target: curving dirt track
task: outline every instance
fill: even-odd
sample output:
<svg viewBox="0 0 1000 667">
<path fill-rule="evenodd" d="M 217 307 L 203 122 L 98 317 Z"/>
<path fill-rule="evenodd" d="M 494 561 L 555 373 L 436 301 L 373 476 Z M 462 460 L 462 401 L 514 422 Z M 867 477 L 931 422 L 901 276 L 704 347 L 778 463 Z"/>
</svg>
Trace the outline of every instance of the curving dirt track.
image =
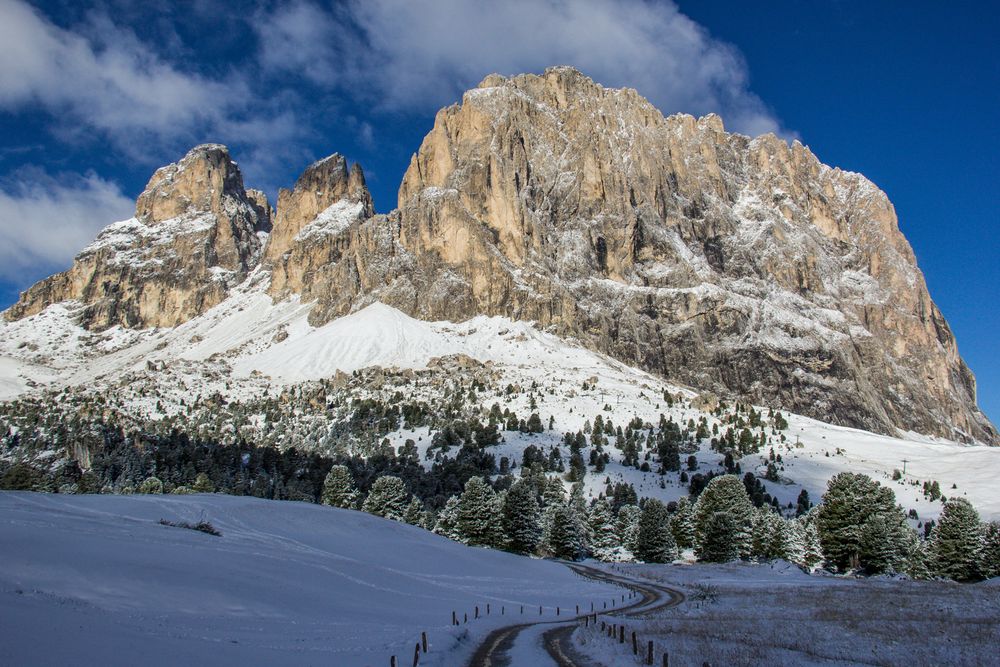
<svg viewBox="0 0 1000 667">
<path fill-rule="evenodd" d="M 570 637 L 577 625 L 588 614 L 584 614 L 567 619 L 540 621 L 518 624 L 498 629 L 489 634 L 480 645 L 468 663 L 469 667 L 508 667 L 512 665 L 509 653 L 518 635 L 527 628 L 543 625 L 555 626 L 543 634 L 542 639 L 545 649 L 554 662 L 561 667 L 585 667 L 588 663 L 586 656 L 580 655 L 570 641 Z M 645 581 L 579 564 L 568 564 L 577 574 L 592 579 L 620 585 L 639 594 L 638 599 L 631 603 L 611 610 L 602 610 L 597 614 L 612 615 L 618 617 L 641 617 L 655 610 L 678 605 L 686 599 L 680 591 Z"/>
</svg>

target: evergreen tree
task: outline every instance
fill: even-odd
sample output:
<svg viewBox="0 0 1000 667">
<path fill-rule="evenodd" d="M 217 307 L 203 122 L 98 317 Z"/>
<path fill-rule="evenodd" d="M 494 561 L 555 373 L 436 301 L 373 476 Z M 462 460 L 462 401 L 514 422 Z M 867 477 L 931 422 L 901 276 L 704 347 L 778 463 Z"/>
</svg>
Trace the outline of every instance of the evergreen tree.
<svg viewBox="0 0 1000 667">
<path fill-rule="evenodd" d="M 776 513 L 766 507 L 755 509 L 752 522 L 752 545 L 751 550 L 752 556 L 762 561 L 788 558 L 786 540 L 787 534 L 784 520 Z"/>
<path fill-rule="evenodd" d="M 414 496 L 410 501 L 404 514 L 404 519 L 405 523 L 416 526 L 423 526 L 423 519 L 424 507 L 423 502 Z"/>
<path fill-rule="evenodd" d="M 603 562 L 613 562 L 621 559 L 621 541 L 612 514 L 611 507 L 606 499 L 600 498 L 595 502 L 590 511 L 588 521 L 591 538 L 590 551 L 593 557 Z"/>
<path fill-rule="evenodd" d="M 798 520 L 802 536 L 802 546 L 803 548 L 801 560 L 796 562 L 806 568 L 813 568 L 823 560 L 823 554 L 818 530 L 814 518 L 813 513 L 808 513 Z"/>
<path fill-rule="evenodd" d="M 137 490 L 137 493 L 142 494 L 162 494 L 164 491 L 164 486 L 162 481 L 155 476 L 149 476 L 140 485 Z"/>
<path fill-rule="evenodd" d="M 408 494 L 403 480 L 396 476 L 385 475 L 376 479 L 362 507 L 365 512 L 386 518 L 398 521 L 404 520 L 408 502 L 407 498 Z"/>
<path fill-rule="evenodd" d="M 991 522 L 983 526 L 983 547 L 981 552 L 980 567 L 981 574 L 986 578 L 991 578 L 1000 577 L 1000 523 L 996 522 Z"/>
<path fill-rule="evenodd" d="M 210 493 L 214 492 L 215 488 L 207 474 L 203 472 L 197 474 L 192 487 L 193 491 L 197 493 Z"/>
<path fill-rule="evenodd" d="M 578 522 L 572 510 L 567 506 L 562 506 L 553 506 L 548 539 L 548 546 L 552 555 L 557 558 L 568 560 L 576 560 L 581 556 L 582 546 L 578 530 Z"/>
<path fill-rule="evenodd" d="M 880 516 L 886 521 L 870 531 L 870 540 L 880 532 L 888 538 L 902 538 L 905 534 L 895 528 L 905 521 L 905 517 L 895 502 L 895 496 L 891 489 L 883 487 L 865 475 L 845 472 L 837 474 L 829 481 L 826 494 L 815 516 L 825 560 L 841 571 L 867 566 L 863 561 L 862 538 L 866 524 Z M 875 557 L 878 562 L 874 566 L 881 567 L 891 562 L 898 562 L 907 547 L 905 541 L 897 540 L 891 543 L 880 545 L 876 550 L 870 541 L 866 554 Z"/>
<path fill-rule="evenodd" d="M 717 527 L 719 520 L 712 518 L 719 513 L 727 513 L 732 517 L 733 531 L 729 538 L 732 542 L 739 558 L 746 558 L 750 556 L 751 548 L 751 525 L 753 513 L 753 506 L 748 496 L 743 481 L 735 475 L 721 475 L 713 478 L 699 497 L 695 507 L 696 542 L 703 540 L 710 522 L 714 522 Z"/>
<path fill-rule="evenodd" d="M 446 537 L 453 540 L 459 541 L 461 538 L 458 528 L 459 500 L 459 496 L 450 496 L 447 501 L 444 508 L 438 513 L 433 530 L 436 534 Z"/>
<path fill-rule="evenodd" d="M 902 571 L 913 579 L 927 579 L 931 577 L 930 567 L 928 566 L 929 560 L 926 542 L 920 539 L 914 531 L 909 531 L 906 540 L 905 559 L 902 567 Z"/>
<path fill-rule="evenodd" d="M 498 546 L 501 540 L 497 519 L 500 514 L 496 494 L 490 485 L 481 477 L 473 477 L 466 483 L 465 488 L 459 500 L 458 523 L 458 531 L 463 541 L 473 546 Z"/>
<path fill-rule="evenodd" d="M 539 507 L 535 497 L 534 485 L 528 480 L 522 478 L 513 484 L 508 491 L 503 504 L 501 516 L 501 527 L 506 540 L 506 548 L 514 553 L 529 554 L 534 552 L 541 538 L 541 519 Z"/>
<path fill-rule="evenodd" d="M 737 559 L 740 552 L 739 541 L 735 535 L 741 528 L 730 512 L 720 511 L 703 518 L 702 527 L 695 551 L 699 561 L 724 563 Z"/>
<path fill-rule="evenodd" d="M 860 561 L 868 574 L 896 573 L 902 571 L 908 554 L 907 545 L 907 533 L 912 532 L 903 520 L 890 514 L 876 516 L 864 524 L 860 537 Z"/>
<path fill-rule="evenodd" d="M 542 495 L 543 506 L 548 507 L 554 505 L 564 505 L 566 502 L 566 497 L 565 488 L 560 480 L 556 477 L 546 478 L 545 486 Z"/>
<path fill-rule="evenodd" d="M 623 547 L 634 555 L 637 549 L 639 530 L 639 521 L 641 514 L 640 508 L 634 504 L 625 504 L 619 508 L 616 520 L 617 531 L 621 538 Z"/>
<path fill-rule="evenodd" d="M 359 495 L 353 476 L 348 468 L 342 465 L 334 465 L 324 480 L 323 489 L 321 500 L 322 504 L 347 509 L 354 509 L 357 505 Z"/>
<path fill-rule="evenodd" d="M 581 548 L 585 555 L 589 553 L 591 540 L 592 537 L 588 520 L 589 512 L 586 500 L 584 496 L 584 491 L 583 484 L 579 483 L 573 486 L 568 503 L 568 506 L 572 512 L 577 525 L 577 532 L 579 536 L 581 544 Z"/>
<path fill-rule="evenodd" d="M 693 548 L 695 543 L 695 535 L 694 508 L 690 501 L 687 497 L 682 497 L 677 502 L 677 509 L 671 520 L 671 529 L 678 548 L 681 549 Z"/>
<path fill-rule="evenodd" d="M 953 498 L 948 500 L 931 535 L 929 546 L 930 566 L 933 574 L 958 581 L 969 581 L 980 577 L 979 568 L 983 545 L 983 536 L 978 514 L 971 504 L 963 498 Z"/>
<path fill-rule="evenodd" d="M 640 515 L 635 556 L 646 563 L 669 563 L 677 557 L 677 549 L 670 526 L 670 517 L 666 506 L 660 501 L 656 499 L 646 499 Z"/>
<path fill-rule="evenodd" d="M 781 519 L 781 527 L 783 547 L 783 553 L 782 558 L 796 564 L 801 564 L 804 558 L 805 552 L 805 539 L 803 526 L 800 521 L 793 519 Z"/>
</svg>

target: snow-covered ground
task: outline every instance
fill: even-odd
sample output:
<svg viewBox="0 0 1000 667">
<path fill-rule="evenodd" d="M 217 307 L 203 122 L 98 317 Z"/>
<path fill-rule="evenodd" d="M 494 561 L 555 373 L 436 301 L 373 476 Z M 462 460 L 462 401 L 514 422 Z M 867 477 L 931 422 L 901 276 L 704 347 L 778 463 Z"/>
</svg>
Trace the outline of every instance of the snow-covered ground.
<svg viewBox="0 0 1000 667">
<path fill-rule="evenodd" d="M 620 589 L 581 578 L 559 563 L 464 546 L 417 528 L 360 513 L 307 504 L 215 495 L 181 496 L 75 496 L 1 492 L 0 509 L 0 665 L 54 665 L 58 664 L 147 665 L 206 664 L 223 665 L 388 665 L 391 654 L 408 666 L 421 632 L 427 632 L 430 646 L 420 665 L 460 665 L 490 629 L 527 617 L 537 619 L 540 604 L 545 617 L 554 618 L 556 605 L 565 610 L 618 596 Z M 222 532 L 221 537 L 159 524 L 159 520 L 196 522 L 204 518 Z M 471 620 L 457 628 L 450 625 L 452 611 Z M 476 604 L 484 615 L 487 602 L 491 605 L 490 617 L 473 621 Z"/>
<path fill-rule="evenodd" d="M 179 412 L 183 400 L 219 392 L 231 401 L 277 393 L 288 386 L 372 367 L 422 369 L 439 357 L 461 354 L 486 364 L 497 379 L 489 390 L 477 392 L 478 408 L 485 412 L 494 402 L 524 418 L 536 410 L 549 431 L 534 435 L 507 432 L 494 454 L 518 461 L 526 445 L 558 446 L 563 433 L 579 431 L 598 414 L 622 427 L 634 416 L 655 426 L 661 413 L 680 423 L 707 417 L 710 427 L 719 420 L 695 407 L 696 390 L 672 384 L 523 323 L 496 317 L 477 317 L 462 323 L 419 321 L 379 302 L 316 328 L 307 321 L 312 305 L 293 299 L 274 303 L 265 292 L 268 275 L 258 272 L 236 289 L 230 298 L 196 319 L 174 329 L 135 331 L 116 328 L 100 333 L 87 332 L 73 323 L 73 304 L 55 304 L 36 316 L 13 322 L 0 322 L 0 401 L 49 387 L 78 386 L 100 391 L 101 386 L 126 385 L 144 377 L 155 387 L 134 392 L 133 409 L 154 417 L 157 410 Z M 767 490 L 784 505 L 794 501 L 803 487 L 817 503 L 830 477 L 843 470 L 863 472 L 892 487 L 904 508 L 916 510 L 921 520 L 937 517 L 943 504 L 924 497 L 920 485 L 937 480 L 945 496 L 966 496 L 986 519 L 1000 519 L 1000 495 L 994 481 L 1000 473 L 1000 448 L 959 444 L 914 434 L 892 437 L 823 423 L 787 413 L 786 442 L 774 447 L 783 460 L 779 482 L 767 482 Z M 604 490 L 606 480 L 631 482 L 641 494 L 671 500 L 687 493 L 677 474 L 660 475 L 620 465 L 613 449 L 612 461 L 605 472 L 586 476 L 587 494 L 595 496 Z M 400 431 L 388 435 L 395 447 L 412 437 L 423 455 L 431 439 L 427 430 Z M 697 453 L 698 472 L 718 471 L 721 457 L 704 442 Z M 390 389 L 406 391 L 407 400 L 441 398 L 441 389 L 425 384 Z M 740 461 L 743 470 L 762 474 L 767 461 L 757 454 Z M 684 397 L 668 408 L 663 393 Z M 907 471 L 897 482 L 891 479 L 894 469 Z M 519 389 L 510 395 L 505 389 L 510 384 Z"/>
<path fill-rule="evenodd" d="M 845 578 L 807 574 L 787 563 L 756 565 L 740 562 L 721 565 L 619 565 L 617 570 L 669 585 L 688 594 L 686 603 L 639 618 L 616 619 L 613 614 L 606 617 L 609 623 L 625 623 L 629 634 L 635 630 L 645 651 L 646 641 L 654 640 L 656 665 L 665 651 L 670 654 L 670 665 L 768 665 L 772 666 L 909 665 L 996 665 L 1000 640 L 1000 579 L 974 584 Z M 589 629 L 580 628 L 574 632 L 574 642 L 589 656 L 608 666 L 643 664 L 632 659 L 630 641 L 623 646 Z"/>
</svg>

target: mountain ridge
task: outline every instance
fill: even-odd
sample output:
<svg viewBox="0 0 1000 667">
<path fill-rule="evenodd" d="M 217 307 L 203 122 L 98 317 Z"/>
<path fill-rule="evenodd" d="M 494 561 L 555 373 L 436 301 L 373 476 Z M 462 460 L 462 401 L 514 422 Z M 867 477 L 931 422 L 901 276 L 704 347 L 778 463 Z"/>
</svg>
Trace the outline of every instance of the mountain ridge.
<svg viewBox="0 0 1000 667">
<path fill-rule="evenodd" d="M 671 380 L 761 403 L 777 403 L 810 416 L 876 431 L 911 430 L 963 440 L 997 441 L 996 429 L 975 405 L 975 382 L 941 313 L 934 304 L 886 196 L 862 176 L 823 165 L 802 143 L 727 133 L 719 117 L 664 116 L 634 90 L 604 88 L 575 70 L 560 66 L 541 75 L 489 76 L 458 103 L 441 110 L 402 179 L 396 210 L 375 216 L 361 169 L 336 154 L 307 167 L 293 190 L 283 190 L 275 213 L 255 195 L 232 196 L 233 212 L 221 206 L 232 171 L 221 157 L 221 198 L 200 199 L 185 186 L 159 199 L 152 181 L 136 210 L 165 210 L 154 221 L 177 220 L 178 204 L 214 217 L 213 224 L 195 236 L 200 253 L 178 296 L 164 295 L 159 274 L 108 272 L 82 252 L 73 269 L 35 285 L 4 315 L 9 321 L 34 314 L 49 304 L 74 298 L 85 304 L 81 322 L 95 331 L 110 326 L 173 326 L 216 305 L 257 266 L 270 272 L 269 294 L 278 300 L 294 295 L 315 304 L 308 317 L 317 326 L 379 300 L 419 319 L 462 321 L 483 313 L 537 322 L 538 326 Z M 222 277 L 209 291 L 195 286 L 213 273 Z M 219 238 L 237 241 L 213 252 Z M 210 168 L 203 182 L 220 182 Z M 196 147 L 208 155 L 223 148 Z M 106 289 L 111 278 L 124 288 Z"/>
</svg>

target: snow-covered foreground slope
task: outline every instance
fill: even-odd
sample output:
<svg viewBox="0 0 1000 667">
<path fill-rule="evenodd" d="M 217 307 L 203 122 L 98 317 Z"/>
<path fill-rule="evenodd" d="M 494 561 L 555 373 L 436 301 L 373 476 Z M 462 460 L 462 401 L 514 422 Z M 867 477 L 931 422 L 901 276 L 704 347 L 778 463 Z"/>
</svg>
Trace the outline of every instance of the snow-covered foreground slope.
<svg viewBox="0 0 1000 667">
<path fill-rule="evenodd" d="M 525 446 L 559 446 L 564 433 L 581 430 L 599 414 L 621 427 L 635 417 L 656 426 L 661 414 L 683 424 L 706 417 L 710 428 L 720 420 L 698 408 L 696 389 L 679 387 L 523 323 L 496 317 L 477 317 L 462 323 L 418 321 L 380 302 L 316 328 L 307 321 L 313 306 L 294 299 L 275 303 L 264 291 L 268 277 L 258 272 L 217 307 L 177 328 L 138 331 L 115 328 L 96 335 L 73 324 L 72 305 L 59 304 L 23 321 L 0 323 L 0 401 L 47 388 L 74 386 L 102 394 L 111 386 L 127 409 L 144 418 L 183 413 L 185 402 L 217 392 L 230 401 L 277 394 L 289 386 L 373 367 L 421 369 L 448 355 L 463 355 L 487 365 L 493 385 L 478 390 L 472 407 L 482 420 L 493 403 L 523 418 L 536 411 L 549 429 L 539 435 L 506 431 L 494 455 L 520 461 Z M 780 481 L 767 483 L 768 491 L 784 505 L 795 501 L 803 487 L 818 502 L 830 477 L 844 470 L 863 472 L 892 487 L 904 508 L 916 510 L 921 520 L 936 517 L 943 505 L 922 495 L 922 483 L 937 481 L 946 496 L 966 496 L 986 519 L 1000 519 L 1000 494 L 994 481 L 1000 474 L 1000 448 L 963 445 L 913 434 L 892 437 L 828 424 L 788 413 L 787 441 L 773 448 L 782 458 Z M 604 491 L 606 480 L 631 482 L 641 494 L 672 500 L 688 492 L 677 473 L 644 472 L 623 465 L 614 453 L 605 472 L 588 474 L 584 483 L 592 497 Z M 406 398 L 440 405 L 449 382 L 470 383 L 460 372 L 435 386 L 427 381 L 366 390 L 364 395 L 388 401 L 396 391 Z M 414 438 L 422 457 L 431 441 L 431 431 L 402 429 L 388 435 L 394 447 Z M 706 439 L 696 453 L 698 472 L 718 471 L 722 456 L 711 450 Z M 742 469 L 763 475 L 767 460 L 754 454 L 741 460 Z M 685 398 L 667 406 L 664 393 Z M 892 472 L 905 469 L 906 476 L 893 482 Z"/>
<path fill-rule="evenodd" d="M 0 665 L 98 664 L 109 665 L 388 665 L 391 654 L 410 664 L 415 643 L 426 630 L 431 646 L 421 665 L 458 665 L 491 628 L 518 620 L 521 604 L 537 618 L 539 604 L 553 618 L 557 604 L 565 609 L 615 597 L 621 590 L 578 577 L 562 564 L 460 545 L 420 529 L 360 513 L 306 504 L 224 496 L 68 496 L 3 492 L 0 501 Z M 222 532 L 221 537 L 159 524 L 160 518 L 192 522 L 205 518 Z M 450 626 L 451 611 L 469 615 L 469 625 Z M 483 609 L 491 602 L 491 617 L 473 621 L 475 605 Z"/>
</svg>

